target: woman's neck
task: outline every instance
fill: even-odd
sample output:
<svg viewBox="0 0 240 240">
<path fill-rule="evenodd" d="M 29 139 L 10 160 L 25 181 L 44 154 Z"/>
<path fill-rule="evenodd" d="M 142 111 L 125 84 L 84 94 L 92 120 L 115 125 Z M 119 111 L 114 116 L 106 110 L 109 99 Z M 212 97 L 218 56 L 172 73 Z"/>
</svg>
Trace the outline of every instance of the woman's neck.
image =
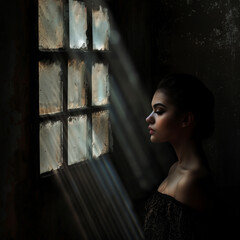
<svg viewBox="0 0 240 240">
<path fill-rule="evenodd" d="M 180 139 L 182 140 L 174 143 L 172 143 L 172 145 L 175 150 L 178 160 L 179 165 L 185 169 L 192 168 L 193 168 L 202 162 L 203 159 L 205 159 L 205 155 L 203 150 L 201 142 L 195 141 L 192 139 Z"/>
</svg>

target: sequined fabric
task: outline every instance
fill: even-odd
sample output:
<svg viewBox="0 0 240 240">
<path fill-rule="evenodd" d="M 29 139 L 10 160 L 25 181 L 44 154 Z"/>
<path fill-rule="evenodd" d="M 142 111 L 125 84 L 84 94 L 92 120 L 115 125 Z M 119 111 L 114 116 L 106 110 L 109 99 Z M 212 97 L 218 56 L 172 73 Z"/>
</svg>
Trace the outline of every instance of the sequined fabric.
<svg viewBox="0 0 240 240">
<path fill-rule="evenodd" d="M 207 232 L 206 224 L 207 220 L 196 210 L 189 207 L 178 201 L 174 198 L 168 195 L 159 192 L 155 192 L 151 198 L 147 202 L 145 207 L 146 213 L 145 217 L 144 228 L 145 240 L 197 240 L 208 239 Z"/>
</svg>

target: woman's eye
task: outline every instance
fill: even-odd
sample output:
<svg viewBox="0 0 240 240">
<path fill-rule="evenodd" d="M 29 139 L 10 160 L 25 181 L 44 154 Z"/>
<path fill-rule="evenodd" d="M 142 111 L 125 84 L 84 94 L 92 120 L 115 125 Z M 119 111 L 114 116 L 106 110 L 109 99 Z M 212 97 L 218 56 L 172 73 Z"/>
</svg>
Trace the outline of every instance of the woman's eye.
<svg viewBox="0 0 240 240">
<path fill-rule="evenodd" d="M 155 111 L 156 114 L 161 115 L 165 112 L 163 111 Z"/>
</svg>

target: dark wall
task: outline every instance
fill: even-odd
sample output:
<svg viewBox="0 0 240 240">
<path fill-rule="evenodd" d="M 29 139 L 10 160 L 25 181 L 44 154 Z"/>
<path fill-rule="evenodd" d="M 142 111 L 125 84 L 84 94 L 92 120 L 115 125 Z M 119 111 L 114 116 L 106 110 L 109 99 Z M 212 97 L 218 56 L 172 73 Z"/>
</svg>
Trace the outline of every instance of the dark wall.
<svg viewBox="0 0 240 240">
<path fill-rule="evenodd" d="M 131 0 L 131 4 L 120 4 L 121 13 L 126 13 L 125 18 L 118 20 L 125 43 L 135 63 L 143 83 L 149 91 L 149 100 L 160 77 L 167 73 L 178 72 L 183 72 L 196 75 L 211 89 L 215 96 L 215 113 L 216 123 L 214 135 L 205 143 L 205 147 L 216 184 L 216 206 L 218 217 L 222 221 L 217 223 L 218 229 L 225 229 L 223 234 L 229 235 L 234 234 L 233 230 L 237 223 L 240 214 L 238 205 L 240 193 L 240 163 L 239 159 L 240 153 L 239 143 L 240 139 L 240 127 L 239 123 L 240 113 L 239 109 L 240 97 L 240 27 L 240 2 L 232 0 L 226 1 L 201 1 L 183 0 L 177 1 L 171 0 L 140 2 Z"/>
<path fill-rule="evenodd" d="M 30 86 L 29 47 L 30 42 L 29 39 L 30 31 L 28 21 L 28 15 L 29 1 L 13 1 L 9 2 L 4 2 L 1 8 L 1 35 L 0 39 L 1 55 L 0 65 L 1 71 L 0 105 L 1 113 L 1 132 L 0 136 L 1 142 L 1 153 L 0 184 L 1 193 L 0 202 L 0 233 L 1 239 L 16 239 L 21 236 L 26 236 L 32 232 L 31 225 L 31 208 L 32 204 L 31 187 L 32 183 L 31 178 L 30 143 L 30 105 L 29 90 Z"/>
<path fill-rule="evenodd" d="M 159 1 L 110 1 L 114 18 L 122 36 L 124 43 L 144 85 L 151 101 L 151 94 L 160 76 L 166 73 L 178 71 L 192 73 L 200 77 L 213 92 L 216 98 L 215 114 L 216 118 L 216 129 L 214 135 L 206 142 L 205 146 L 216 183 L 218 217 L 221 221 L 220 227 L 227 230 L 223 233 L 230 236 L 239 216 L 239 201 L 240 169 L 239 152 L 240 128 L 239 124 L 240 82 L 239 66 L 240 62 L 240 20 L 240 5 L 239 1 L 230 0 L 226 1 L 194 1 L 190 0 L 182 1 L 165 0 Z M 39 235 L 53 239 L 71 230 L 73 220 L 69 218 L 68 224 L 64 224 L 64 216 L 71 213 L 65 202 L 61 200 L 61 193 L 57 188 L 54 192 L 38 189 L 44 193 L 41 197 L 36 189 L 35 167 L 31 157 L 31 127 L 32 119 L 30 115 L 31 111 L 31 49 L 32 31 L 30 21 L 32 4 L 30 0 L 7 1 L 1 9 L 1 21 L 2 25 L 0 42 L 1 50 L 1 137 L 1 152 L 0 185 L 1 189 L 0 206 L 0 235 L 5 236 L 1 239 L 32 239 L 36 230 Z M 56 226 L 58 230 L 54 229 L 48 232 L 47 224 Z"/>
<path fill-rule="evenodd" d="M 240 168 L 239 156 L 240 152 L 238 145 L 240 139 L 239 130 L 239 120 L 240 114 L 239 110 L 240 94 L 239 68 L 240 58 L 240 31 L 239 33 L 240 14 L 239 10 L 240 4 L 238 1 L 208 1 L 208 3 L 201 1 L 192 1 L 155 1 L 153 9 L 152 24 L 152 34 L 154 37 L 154 42 L 152 46 L 155 51 L 156 59 L 151 61 L 153 74 L 158 76 L 164 73 L 173 72 L 186 72 L 197 75 L 214 93 L 216 102 L 215 114 L 216 120 L 216 128 L 214 136 L 207 143 L 210 160 L 217 184 L 221 186 L 239 186 L 240 180 L 239 172 Z"/>
</svg>

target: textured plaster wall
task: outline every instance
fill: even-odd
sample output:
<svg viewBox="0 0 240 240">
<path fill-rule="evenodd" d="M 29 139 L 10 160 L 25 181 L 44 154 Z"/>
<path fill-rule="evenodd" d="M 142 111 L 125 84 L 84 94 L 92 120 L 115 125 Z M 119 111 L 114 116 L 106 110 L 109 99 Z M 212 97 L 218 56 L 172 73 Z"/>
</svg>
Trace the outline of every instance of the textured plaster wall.
<svg viewBox="0 0 240 240">
<path fill-rule="evenodd" d="M 219 229 L 223 229 L 224 233 L 217 233 L 220 235 L 225 233 L 227 238 L 234 233 L 233 228 L 237 225 L 240 212 L 239 206 L 240 164 L 239 158 L 240 154 L 239 144 L 240 140 L 240 72 L 240 1 L 230 0 L 212 0 L 208 1 L 198 0 L 165 0 L 141 1 L 132 0 L 127 3 L 120 1 L 112 6 L 116 13 L 115 17 L 125 44 L 143 83 L 149 91 L 149 104 L 157 83 L 162 75 L 173 72 L 184 72 L 196 75 L 211 89 L 215 96 L 215 116 L 216 120 L 215 133 L 205 144 L 206 151 L 216 184 L 217 206 L 217 217 L 221 223 L 216 223 Z M 165 161 L 163 158 L 158 161 Z"/>
<path fill-rule="evenodd" d="M 224 231 L 218 235 L 226 234 L 226 237 L 234 236 L 234 226 L 237 226 L 240 213 L 239 205 L 240 167 L 240 150 L 239 146 L 240 138 L 240 71 L 240 2 L 232 0 L 222 1 L 182 0 L 178 1 L 170 0 L 164 0 L 162 1 L 154 1 L 152 20 L 152 27 L 151 34 L 154 35 L 151 46 L 156 57 L 152 67 L 152 75 L 156 82 L 152 82 L 152 88 L 157 81 L 158 76 L 171 72 L 186 72 L 196 75 L 211 89 L 215 96 L 215 116 L 216 120 L 215 133 L 205 144 L 205 146 L 216 185 L 217 204 L 217 211 L 219 222 L 216 224 L 219 232 Z"/>
<path fill-rule="evenodd" d="M 240 101 L 240 70 L 239 66 L 240 60 L 240 1 L 210 1 L 206 2 L 202 1 L 171 1 L 155 1 L 154 14 L 153 20 L 156 21 L 153 28 L 155 39 L 152 46 L 156 47 L 157 64 L 154 64 L 155 69 L 153 71 L 155 75 L 162 74 L 166 72 L 186 72 L 198 75 L 214 93 L 216 101 L 215 115 L 216 119 L 216 128 L 214 136 L 208 141 L 207 146 L 211 165 L 218 185 L 223 186 L 239 186 L 240 182 L 240 176 L 238 173 L 240 169 L 240 160 L 239 162 L 240 149 L 238 145 L 240 141 L 240 127 L 239 123 L 240 117 L 239 105 Z"/>
</svg>

